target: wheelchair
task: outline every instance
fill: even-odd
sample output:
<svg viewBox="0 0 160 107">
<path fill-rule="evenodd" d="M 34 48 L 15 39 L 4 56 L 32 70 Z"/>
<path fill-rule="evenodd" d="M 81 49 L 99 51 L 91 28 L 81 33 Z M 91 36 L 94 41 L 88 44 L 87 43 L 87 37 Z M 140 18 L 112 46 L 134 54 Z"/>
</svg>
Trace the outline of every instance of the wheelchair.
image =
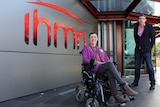
<svg viewBox="0 0 160 107">
<path fill-rule="evenodd" d="M 86 101 L 86 107 L 99 107 L 100 105 L 99 101 L 100 102 L 101 101 L 103 106 L 107 106 L 105 107 L 117 105 L 121 106 L 125 106 L 126 104 L 127 103 L 115 102 L 112 104 L 111 104 L 107 102 L 110 97 L 112 96 L 111 93 L 109 80 L 107 79 L 107 75 L 96 75 L 96 74 L 91 72 L 90 70 L 93 66 L 93 60 L 91 60 L 90 63 L 88 63 L 82 64 L 82 79 L 81 83 L 77 86 L 76 85 L 75 94 L 76 100 L 81 103 L 85 101 Z M 128 101 L 132 100 L 132 98 L 131 98 L 124 93 L 123 91 L 119 90 L 125 99 L 126 97 Z"/>
</svg>

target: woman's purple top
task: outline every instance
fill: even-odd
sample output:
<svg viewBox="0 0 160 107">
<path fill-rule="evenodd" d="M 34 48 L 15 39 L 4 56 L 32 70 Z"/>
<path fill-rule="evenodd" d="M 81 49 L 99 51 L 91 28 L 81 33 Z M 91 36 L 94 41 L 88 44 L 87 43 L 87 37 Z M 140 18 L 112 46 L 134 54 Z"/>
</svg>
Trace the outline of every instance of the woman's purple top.
<svg viewBox="0 0 160 107">
<path fill-rule="evenodd" d="M 83 48 L 82 57 L 82 59 L 83 63 L 87 63 L 90 62 L 91 59 L 95 59 L 96 62 L 109 62 L 110 61 L 108 57 L 104 51 L 103 52 L 103 48 L 102 50 L 101 48 L 97 46 L 95 48 L 91 47 L 89 44 L 87 45 Z M 94 68 L 91 69 L 91 73 L 92 72 L 96 73 L 100 64 L 96 63 L 96 66 L 95 64 Z"/>
</svg>

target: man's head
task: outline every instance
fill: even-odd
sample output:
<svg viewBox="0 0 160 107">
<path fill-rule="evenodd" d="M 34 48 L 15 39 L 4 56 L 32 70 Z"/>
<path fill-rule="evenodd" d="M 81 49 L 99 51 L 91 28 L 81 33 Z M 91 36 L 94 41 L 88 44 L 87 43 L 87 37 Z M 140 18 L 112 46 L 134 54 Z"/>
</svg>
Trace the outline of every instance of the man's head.
<svg viewBox="0 0 160 107">
<path fill-rule="evenodd" d="M 89 34 L 89 41 L 91 46 L 96 46 L 98 39 L 98 37 L 96 33 L 94 32 L 93 32 Z"/>
<path fill-rule="evenodd" d="M 143 14 L 142 13 L 139 17 L 138 21 L 139 23 L 139 25 L 143 25 L 144 27 L 146 20 L 147 20 L 145 15 Z"/>
</svg>

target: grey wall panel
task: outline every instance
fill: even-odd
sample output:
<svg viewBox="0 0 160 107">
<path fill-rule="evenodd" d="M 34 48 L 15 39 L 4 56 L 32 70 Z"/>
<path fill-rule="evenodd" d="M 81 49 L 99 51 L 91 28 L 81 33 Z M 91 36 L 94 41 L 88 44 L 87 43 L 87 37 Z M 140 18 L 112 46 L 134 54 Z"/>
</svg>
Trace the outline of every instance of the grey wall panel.
<svg viewBox="0 0 160 107">
<path fill-rule="evenodd" d="M 0 92 L 1 94 L 0 98 L 2 102 L 2 99 L 14 98 L 18 96 L 27 95 L 31 93 L 39 92 L 45 90 L 51 89 L 54 87 L 58 87 L 71 83 L 75 83 L 80 81 L 81 77 L 81 60 L 80 62 L 81 56 L 75 55 L 64 55 L 44 54 L 24 53 L 20 53 L 6 52 L 8 53 L 3 52 L 5 53 L 0 53 L 0 61 L 1 59 L 0 66 L 1 70 L 0 75 L 0 84 L 1 88 Z"/>
<path fill-rule="evenodd" d="M 4 101 L 10 99 L 19 97 L 43 91 L 54 88 L 73 83 L 80 81 L 81 77 L 80 71 L 81 69 L 81 55 L 79 55 L 79 51 L 83 48 L 83 38 L 80 39 L 80 50 L 73 49 L 73 44 L 72 33 L 70 30 L 68 33 L 68 49 L 64 48 L 64 33 L 62 29 L 58 29 L 58 35 L 57 48 L 55 47 L 53 42 L 54 40 L 54 26 L 53 28 L 54 23 L 63 23 L 67 27 L 73 27 L 77 33 L 78 29 L 87 33 L 87 35 L 92 31 L 97 31 L 97 21 L 78 0 L 44 0 L 46 2 L 60 6 L 70 11 L 81 19 L 85 24 L 81 24 L 74 19 L 67 15 L 57 10 L 42 6 L 28 3 L 28 1 L 38 1 L 36 0 L 15 0 L 13 1 L 7 0 L 0 2 L 0 8 L 1 6 L 0 12 L 1 16 L 0 17 L 0 69 L 1 67 L 0 74 L 0 101 Z M 47 26 L 43 23 L 38 24 L 38 42 L 37 46 L 33 44 L 33 12 L 36 8 L 38 11 L 38 18 L 44 18 L 50 22 L 51 28 L 51 44 L 48 48 L 47 43 Z M 27 45 L 24 40 L 24 36 L 25 16 L 26 12 L 30 14 L 29 39 L 29 44 Z"/>
</svg>

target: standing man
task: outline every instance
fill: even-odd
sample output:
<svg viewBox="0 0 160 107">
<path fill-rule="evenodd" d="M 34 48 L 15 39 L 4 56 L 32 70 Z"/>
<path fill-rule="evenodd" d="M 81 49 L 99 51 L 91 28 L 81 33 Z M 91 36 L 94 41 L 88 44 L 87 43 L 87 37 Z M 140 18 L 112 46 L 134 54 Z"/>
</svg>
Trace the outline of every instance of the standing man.
<svg viewBox="0 0 160 107">
<path fill-rule="evenodd" d="M 155 79 L 153 67 L 152 62 L 152 57 L 151 52 L 152 48 L 155 43 L 155 32 L 151 24 L 146 23 L 146 19 L 147 20 L 145 15 L 143 14 L 142 14 L 139 16 L 138 23 L 136 23 L 134 30 L 134 39 L 136 44 L 135 51 L 135 77 L 134 81 L 130 86 L 134 87 L 137 86 L 138 86 L 138 84 L 140 77 L 140 70 L 141 64 L 141 60 L 143 57 L 147 65 L 149 71 L 149 75 L 150 85 L 151 85 L 149 89 L 152 90 L 156 89 L 155 88 Z"/>
</svg>

